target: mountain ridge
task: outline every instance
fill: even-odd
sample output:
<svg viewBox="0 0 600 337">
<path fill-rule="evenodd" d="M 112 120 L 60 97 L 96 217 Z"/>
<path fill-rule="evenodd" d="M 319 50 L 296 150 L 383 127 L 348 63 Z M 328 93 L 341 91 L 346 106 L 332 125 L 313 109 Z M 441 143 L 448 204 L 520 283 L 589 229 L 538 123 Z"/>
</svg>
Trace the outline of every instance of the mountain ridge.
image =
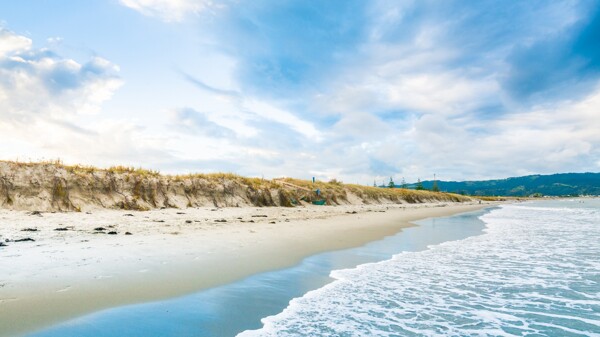
<svg viewBox="0 0 600 337">
<path fill-rule="evenodd" d="M 478 196 L 508 196 L 523 197 L 535 195 L 554 196 L 570 196 L 593 195 L 600 195 L 600 173 L 590 172 L 583 173 L 560 173 L 545 175 L 538 174 L 500 179 L 469 181 L 442 181 L 438 180 L 437 184 L 440 191 Z M 421 182 L 425 189 L 433 189 L 433 181 L 430 180 Z M 417 183 L 412 183 L 407 186 L 413 189 L 417 187 Z"/>
</svg>

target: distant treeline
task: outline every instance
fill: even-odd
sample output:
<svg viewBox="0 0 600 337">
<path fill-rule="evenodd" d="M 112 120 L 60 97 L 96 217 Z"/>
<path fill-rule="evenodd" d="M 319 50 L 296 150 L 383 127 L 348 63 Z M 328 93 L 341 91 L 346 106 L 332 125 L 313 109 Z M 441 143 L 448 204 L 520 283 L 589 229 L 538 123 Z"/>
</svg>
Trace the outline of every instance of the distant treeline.
<svg viewBox="0 0 600 337">
<path fill-rule="evenodd" d="M 482 196 L 517 196 L 521 197 L 532 196 L 570 196 L 593 195 L 600 195 L 600 173 L 560 173 L 562 174 L 542 175 L 534 175 L 519 177 L 513 177 L 505 179 L 480 181 L 465 181 L 461 182 L 453 181 L 437 181 L 437 186 L 441 192 L 449 192 L 467 195 Z M 423 188 L 430 190 L 434 187 L 434 181 L 421 181 Z M 407 184 L 407 188 L 416 189 L 417 183 Z"/>
</svg>

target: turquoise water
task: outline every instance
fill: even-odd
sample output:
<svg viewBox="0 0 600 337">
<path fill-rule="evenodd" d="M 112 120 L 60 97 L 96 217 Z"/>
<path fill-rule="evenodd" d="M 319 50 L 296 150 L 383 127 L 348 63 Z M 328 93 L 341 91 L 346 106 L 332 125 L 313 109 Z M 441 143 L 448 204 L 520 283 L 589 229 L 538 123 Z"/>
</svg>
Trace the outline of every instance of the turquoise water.
<svg viewBox="0 0 600 337">
<path fill-rule="evenodd" d="M 566 200 L 506 205 L 481 216 L 486 225 L 484 234 L 432 246 L 426 250 L 401 253 L 383 262 L 366 264 L 350 269 L 334 271 L 331 275 L 336 281 L 294 300 L 279 314 L 263 319 L 264 327 L 259 330 L 242 332 L 242 337 L 255 336 L 600 336 L 600 199 Z"/>
<path fill-rule="evenodd" d="M 487 212 L 479 211 L 446 218 L 429 219 L 418 222 L 420 226 L 406 229 L 400 233 L 358 248 L 330 252 L 309 257 L 294 267 L 255 275 L 240 281 L 171 300 L 120 307 L 107 310 L 66 322 L 31 335 L 36 337 L 61 336 L 75 336 L 79 337 L 100 336 L 233 336 L 247 329 L 258 329 L 262 327 L 261 318 L 281 313 L 293 298 L 300 297 L 312 290 L 320 288 L 334 280 L 329 276 L 332 270 L 355 267 L 360 264 L 386 260 L 399 252 L 422 251 L 432 244 L 437 244 L 450 240 L 458 240 L 483 233 L 484 223 L 477 218 Z"/>
</svg>

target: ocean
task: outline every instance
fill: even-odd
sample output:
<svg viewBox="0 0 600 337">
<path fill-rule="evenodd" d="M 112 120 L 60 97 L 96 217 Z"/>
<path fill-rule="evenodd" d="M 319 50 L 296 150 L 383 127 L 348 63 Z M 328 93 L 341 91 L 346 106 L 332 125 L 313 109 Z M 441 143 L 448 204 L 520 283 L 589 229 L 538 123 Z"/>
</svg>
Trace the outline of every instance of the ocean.
<svg viewBox="0 0 600 337">
<path fill-rule="evenodd" d="M 403 252 L 386 261 L 361 265 L 356 268 L 334 271 L 331 275 L 336 281 L 293 300 L 283 312 L 263 319 L 264 327 L 258 330 L 243 332 L 240 337 L 257 336 L 600 336 L 600 199 L 574 199 L 503 205 L 479 217 L 486 225 L 484 234 L 431 246 L 427 250 L 416 252 Z"/>
<path fill-rule="evenodd" d="M 480 211 L 442 218 L 425 219 L 397 234 L 361 247 L 310 256 L 294 267 L 258 274 L 239 281 L 170 300 L 119 307 L 84 316 L 32 334 L 37 337 L 64 336 L 261 336 L 600 336 L 600 199 L 573 199 L 508 204 Z"/>
</svg>

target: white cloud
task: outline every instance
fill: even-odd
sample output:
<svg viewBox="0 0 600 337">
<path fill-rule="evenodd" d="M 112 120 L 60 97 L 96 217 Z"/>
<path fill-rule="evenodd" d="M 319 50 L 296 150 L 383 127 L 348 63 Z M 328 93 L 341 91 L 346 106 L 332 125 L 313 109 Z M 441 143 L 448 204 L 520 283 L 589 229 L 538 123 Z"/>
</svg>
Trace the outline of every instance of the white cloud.
<svg viewBox="0 0 600 337">
<path fill-rule="evenodd" d="M 357 62 L 335 77 L 329 80 L 330 91 L 315 97 L 316 109 L 337 113 L 342 115 L 347 112 L 387 110 L 406 111 L 425 113 L 461 114 L 500 100 L 495 72 L 485 73 L 475 66 L 451 67 L 446 65 L 456 61 L 458 52 L 452 48 L 436 47 L 423 47 L 416 44 L 395 46 L 373 41 L 365 44 L 361 49 L 363 53 Z"/>
<path fill-rule="evenodd" d="M 174 22 L 181 21 L 188 15 L 197 14 L 203 11 L 213 8 L 218 8 L 219 5 L 209 0 L 120 0 L 121 4 L 148 16 L 157 17 L 167 22 Z"/>
<path fill-rule="evenodd" d="M 35 160 L 48 159 L 60 159 L 67 163 L 78 164 L 88 164 L 106 167 L 116 165 L 126 165 L 137 166 L 141 163 L 160 163 L 173 159 L 168 150 L 169 139 L 150 135 L 142 128 L 131 123 L 125 119 L 117 120 L 95 119 L 90 127 L 83 127 L 84 122 L 80 120 L 70 123 L 58 120 L 38 119 L 24 127 L 8 125 L 0 122 L 0 132 L 2 136 L 3 146 L 0 150 L 0 158 L 5 159 Z"/>
<path fill-rule="evenodd" d="M 566 172 L 577 172 L 595 169 L 590 165 L 598 160 L 600 154 L 600 116 L 595 112 L 600 104 L 600 89 L 580 102 L 565 102 L 551 108 L 518 111 L 490 120 L 478 120 L 476 116 L 455 119 L 437 115 L 425 115 L 415 123 L 415 137 L 409 140 L 418 145 L 418 157 L 424 166 L 438 167 L 438 174 L 443 173 L 455 179 L 486 179 L 496 177 L 505 177 L 523 174 Z"/>
<path fill-rule="evenodd" d="M 242 104 L 244 108 L 265 119 L 274 121 L 285 125 L 306 137 L 316 141 L 321 139 L 321 134 L 312 123 L 306 121 L 289 112 L 276 107 L 266 102 L 254 99 L 244 99 Z"/>
<path fill-rule="evenodd" d="M 0 27 L 0 58 L 6 57 L 14 53 L 17 53 L 26 50 L 30 48 L 32 43 L 31 39 L 24 36 L 17 35 L 7 30 Z"/>
<path fill-rule="evenodd" d="M 59 45 L 63 42 L 63 38 L 59 37 L 50 37 L 46 39 L 47 43 L 51 45 Z"/>
<path fill-rule="evenodd" d="M 541 108 L 510 106 L 502 97 L 492 65 L 496 64 L 497 59 L 490 59 L 487 69 L 480 68 L 475 64 L 466 64 L 460 67 L 446 66 L 455 62 L 457 52 L 431 40 L 436 35 L 427 35 L 427 41 L 423 42 L 423 35 L 415 34 L 422 37 L 418 45 L 394 46 L 378 43 L 368 43 L 361 49 L 363 54 L 360 61 L 329 81 L 330 91 L 315 96 L 313 109 L 332 113 L 340 119 L 328 133 L 327 141 L 340 153 L 329 156 L 317 155 L 325 159 L 321 171 L 325 171 L 325 165 L 360 168 L 357 172 L 341 171 L 341 179 L 368 182 L 370 173 L 384 179 L 381 172 L 392 172 L 395 178 L 405 177 L 409 181 L 432 178 L 434 172 L 443 179 L 486 179 L 524 174 L 593 170 L 600 156 L 600 116 L 597 112 L 600 105 L 600 89 L 582 101 L 568 101 Z M 370 160 L 375 160 L 376 167 L 364 165 Z M 361 151 L 355 151 L 358 142 L 362 142 Z"/>
<path fill-rule="evenodd" d="M 11 42 L 9 48 L 5 46 L 5 53 L 0 55 L 0 118 L 0 122 L 27 122 L 37 118 L 63 119 L 72 114 L 91 113 L 98 112 L 101 104 L 110 98 L 115 90 L 123 84 L 118 75 L 119 67 L 100 57 L 93 57 L 89 62 L 81 64 L 72 59 L 62 58 L 49 50 L 32 48 L 31 40 L 6 30 L 1 30 L 0 35 L 3 40 Z"/>
<path fill-rule="evenodd" d="M 59 158 L 76 162 L 107 164 L 111 161 L 144 160 L 164 142 L 150 142 L 151 137 L 144 135 L 143 131 L 126 120 L 113 121 L 105 119 L 100 113 L 102 104 L 111 98 L 113 94 L 122 84 L 119 74 L 119 67 L 107 60 L 99 57 L 93 57 L 87 62 L 81 63 L 72 59 L 61 57 L 51 50 L 43 48 L 33 48 L 32 40 L 5 29 L 0 29 L 1 48 L 0 59 L 0 133 L 4 145 L 0 149 L 0 158 L 7 159 L 20 158 L 24 159 Z M 137 153 L 144 153 L 145 157 L 136 156 Z"/>
<path fill-rule="evenodd" d="M 195 135 L 202 135 L 211 138 L 234 138 L 236 135 L 233 130 L 223 125 L 216 123 L 208 118 L 207 114 L 188 108 L 184 109 L 179 109 L 171 112 L 175 127 L 182 130 Z"/>
<path fill-rule="evenodd" d="M 263 129 L 265 122 L 273 122 L 278 123 L 314 141 L 321 140 L 321 133 L 312 122 L 308 121 L 285 109 L 278 107 L 276 103 L 269 102 L 258 98 L 245 96 L 239 90 L 217 88 L 202 81 L 197 79 L 190 75 L 184 74 L 185 79 L 202 91 L 205 96 L 202 103 L 206 106 L 210 106 L 212 113 L 208 113 L 209 119 L 222 125 L 226 125 L 242 137 L 252 137 L 258 135 L 259 129 Z M 231 77 L 227 75 L 233 69 L 221 69 L 220 77 Z"/>
<path fill-rule="evenodd" d="M 354 141 L 357 142 L 361 140 L 380 140 L 385 139 L 386 135 L 390 134 L 394 130 L 375 115 L 365 112 L 356 112 L 354 113 L 348 113 L 333 126 L 331 130 L 334 136 L 349 137 Z"/>
</svg>

